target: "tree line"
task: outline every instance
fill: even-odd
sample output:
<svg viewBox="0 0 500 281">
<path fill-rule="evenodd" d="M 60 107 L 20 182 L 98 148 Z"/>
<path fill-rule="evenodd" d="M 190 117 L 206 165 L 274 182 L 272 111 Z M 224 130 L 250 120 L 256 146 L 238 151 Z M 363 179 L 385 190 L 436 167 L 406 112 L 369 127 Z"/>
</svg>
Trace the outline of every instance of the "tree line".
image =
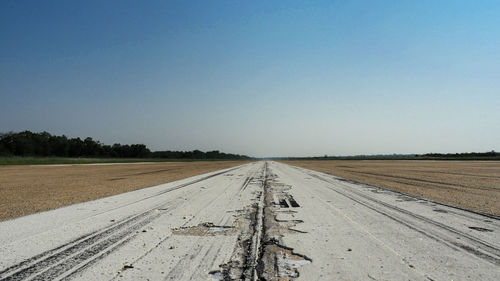
<svg viewBox="0 0 500 281">
<path fill-rule="evenodd" d="M 477 152 L 455 153 L 429 153 L 421 155 L 416 156 L 422 158 L 437 159 L 462 159 L 466 160 L 471 159 L 500 159 L 500 153 L 492 150 L 493 151 L 485 152 Z"/>
<path fill-rule="evenodd" d="M 500 160 L 500 152 L 490 151 L 488 152 L 476 152 L 454 153 L 437 153 L 415 154 L 389 154 L 367 155 L 339 156 L 328 156 L 328 155 L 312 157 L 279 157 L 273 159 L 286 160 Z"/>
<path fill-rule="evenodd" d="M 144 144 L 123 144 L 116 143 L 112 145 L 106 145 L 89 137 L 84 139 L 76 138 L 69 138 L 64 135 L 60 136 L 53 135 L 47 132 L 36 133 L 29 131 L 18 132 L 0 133 L 0 156 L 24 156 L 47 157 L 88 157 L 111 158 L 156 158 L 179 159 L 249 159 L 250 157 L 243 155 L 224 153 L 216 151 L 203 152 L 199 150 L 187 151 L 152 151 Z"/>
</svg>

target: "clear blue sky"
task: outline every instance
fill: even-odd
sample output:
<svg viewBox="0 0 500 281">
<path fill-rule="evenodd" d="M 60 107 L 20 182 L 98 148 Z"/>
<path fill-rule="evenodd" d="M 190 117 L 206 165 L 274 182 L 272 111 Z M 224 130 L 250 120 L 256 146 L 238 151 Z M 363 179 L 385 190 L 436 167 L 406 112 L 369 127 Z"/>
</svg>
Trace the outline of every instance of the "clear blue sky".
<svg viewBox="0 0 500 281">
<path fill-rule="evenodd" d="M 42 130 L 74 137 L 92 137 L 105 143 L 144 143 L 154 150 L 220 150 L 257 156 L 289 156 L 484 151 L 500 150 L 500 1 L 274 1 L 5 1 L 0 1 L 0 131 Z"/>
</svg>

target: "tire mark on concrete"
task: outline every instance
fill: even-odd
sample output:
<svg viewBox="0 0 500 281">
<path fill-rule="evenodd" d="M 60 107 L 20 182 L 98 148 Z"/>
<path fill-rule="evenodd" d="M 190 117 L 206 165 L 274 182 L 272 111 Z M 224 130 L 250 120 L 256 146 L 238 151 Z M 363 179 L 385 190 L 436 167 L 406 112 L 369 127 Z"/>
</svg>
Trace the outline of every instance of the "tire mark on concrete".
<svg viewBox="0 0 500 281">
<path fill-rule="evenodd" d="M 14 271 L 18 270 L 18 269 L 29 265 L 37 260 L 39 260 L 46 256 L 53 254 L 62 249 L 70 245 L 77 243 L 94 234 L 98 232 L 99 231 L 95 231 L 81 236 L 64 244 L 50 250 L 41 253 L 25 260 L 19 263 L 6 268 L 4 270 L 0 271 L 0 278 L 5 275 Z"/>
<path fill-rule="evenodd" d="M 120 224 L 114 226 L 104 231 L 81 241 L 80 242 L 61 251 L 53 254 L 21 270 L 16 272 L 9 276 L 0 280 L 5 281 L 23 280 L 24 279 L 37 274 L 53 266 L 57 267 L 59 263 L 72 255 L 93 245 L 99 245 L 103 246 L 106 242 L 113 241 L 115 236 L 112 235 L 121 230 L 125 229 L 125 231 L 121 233 L 121 238 L 135 230 L 134 223 L 138 222 L 140 224 L 141 222 L 147 224 L 155 217 L 151 216 L 154 210 L 151 210 L 133 217 Z M 53 275 L 52 277 L 59 276 L 57 275 Z M 100 242 L 99 241 L 104 239 L 104 241 Z"/>
<path fill-rule="evenodd" d="M 90 259 L 92 261 L 96 261 L 103 258 L 104 254 L 98 255 L 101 253 L 122 240 L 127 240 L 128 236 L 136 236 L 136 231 L 148 224 L 161 214 L 157 214 L 155 215 L 137 223 L 137 224 L 131 226 L 122 232 L 112 235 L 106 239 L 89 247 L 83 251 L 64 260 L 63 262 L 59 263 L 38 275 L 31 280 L 47 280 L 63 274 L 73 268 Z M 71 255 L 73 253 L 67 253 Z M 66 258 L 67 256 L 62 257 Z"/>
</svg>

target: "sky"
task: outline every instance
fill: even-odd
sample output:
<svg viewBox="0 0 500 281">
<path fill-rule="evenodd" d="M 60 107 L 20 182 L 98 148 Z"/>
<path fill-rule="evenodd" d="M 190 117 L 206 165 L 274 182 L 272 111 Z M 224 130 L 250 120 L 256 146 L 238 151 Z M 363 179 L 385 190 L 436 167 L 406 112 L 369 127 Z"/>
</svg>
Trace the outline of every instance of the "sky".
<svg viewBox="0 0 500 281">
<path fill-rule="evenodd" d="M 500 149 L 500 1 L 401 1 L 91 1 L 40 1 L 4 0 L 0 3 L 0 132 L 29 130 L 73 137 L 91 137 L 106 144 L 144 143 L 153 150 L 218 150 L 260 157 L 487 151 Z"/>
</svg>

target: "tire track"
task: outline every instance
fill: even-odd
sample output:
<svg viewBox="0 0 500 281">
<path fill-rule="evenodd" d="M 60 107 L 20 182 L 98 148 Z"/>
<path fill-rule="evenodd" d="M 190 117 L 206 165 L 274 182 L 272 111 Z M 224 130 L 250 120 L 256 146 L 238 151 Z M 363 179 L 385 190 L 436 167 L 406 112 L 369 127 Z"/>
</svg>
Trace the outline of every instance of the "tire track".
<svg viewBox="0 0 500 281">
<path fill-rule="evenodd" d="M 44 257 L 52 254 L 70 245 L 77 243 L 94 234 L 98 232 L 99 231 L 95 231 L 81 236 L 69 242 L 50 250 L 34 256 L 23 261 L 19 263 L 6 268 L 4 270 L 0 271 L 0 278 L 5 275 L 9 273 L 17 270 L 22 267 L 27 266 L 32 263 L 43 258 Z"/>
<path fill-rule="evenodd" d="M 99 258 L 92 259 L 81 265 L 75 269 L 71 270 L 70 271 L 65 273 L 62 277 L 60 275 L 59 281 L 66 280 L 71 280 L 75 274 L 79 273 L 96 263 L 106 256 L 110 254 L 133 239 L 136 235 L 132 235 L 116 244 L 106 251 L 102 253 L 97 257 Z"/>
<path fill-rule="evenodd" d="M 66 253 L 71 256 L 63 256 L 64 260 L 58 264 L 54 265 L 45 271 L 38 275 L 33 280 L 47 280 L 59 276 L 73 268 L 90 259 L 93 261 L 98 260 L 97 256 L 102 259 L 103 255 L 98 255 L 101 253 L 122 240 L 129 240 L 126 238 L 131 238 L 136 235 L 138 230 L 148 224 L 159 216 L 161 214 L 155 214 L 127 228 L 123 231 L 108 237 L 102 241 L 91 245 L 79 253 L 74 256 L 72 252 Z"/>
<path fill-rule="evenodd" d="M 253 179 L 252 175 L 251 177 L 250 175 L 249 178 L 248 176 L 242 185 L 240 189 L 243 191 L 245 190 L 248 185 Z"/>
<path fill-rule="evenodd" d="M 64 261 L 69 257 L 93 245 L 97 245 L 104 246 L 106 242 L 114 242 L 117 236 L 112 234 L 119 232 L 119 237 L 123 237 L 136 230 L 134 223 L 138 222 L 138 224 L 142 223 L 147 224 L 155 218 L 151 216 L 152 210 L 146 212 L 128 219 L 121 223 L 80 241 L 58 252 L 51 254 L 32 264 L 8 276 L 1 279 L 3 281 L 9 281 L 22 280 L 35 275 L 52 267 L 53 268 L 59 266 L 60 262 Z M 125 229 L 124 233 L 119 231 Z M 95 255 L 97 253 L 94 248 Z M 105 250 L 107 247 L 101 249 Z M 60 270 L 59 273 L 63 273 Z M 54 277 L 59 275 L 53 275 Z"/>
</svg>

